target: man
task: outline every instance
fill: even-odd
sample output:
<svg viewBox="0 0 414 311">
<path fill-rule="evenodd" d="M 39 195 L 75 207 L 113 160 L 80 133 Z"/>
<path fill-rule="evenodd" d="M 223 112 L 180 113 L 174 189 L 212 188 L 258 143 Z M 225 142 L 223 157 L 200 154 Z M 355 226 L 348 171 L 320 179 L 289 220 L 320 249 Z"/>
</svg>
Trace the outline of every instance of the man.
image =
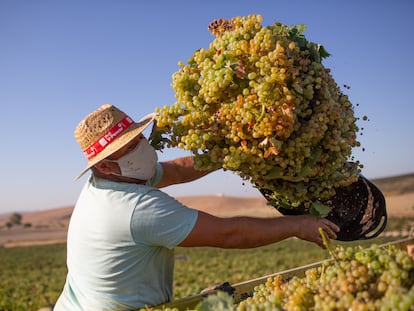
<svg viewBox="0 0 414 311">
<path fill-rule="evenodd" d="M 148 115 L 136 123 L 117 107 L 107 104 L 86 116 L 75 129 L 75 136 L 89 163 L 81 175 L 91 168 L 92 172 L 81 193 L 72 215 L 68 231 L 67 248 L 68 275 L 63 291 L 56 304 L 55 310 L 127 310 L 164 303 L 172 299 L 173 269 L 174 263 L 173 250 L 175 246 L 187 247 L 204 246 L 223 248 L 252 248 L 277 242 L 290 237 L 296 237 L 313 242 L 323 247 L 318 228 L 322 228 L 328 238 L 335 238 L 339 228 L 331 222 L 310 215 L 278 217 L 267 219 L 245 217 L 221 218 L 188 208 L 158 189 L 170 185 L 191 181 L 204 176 L 210 172 L 194 170 L 192 157 L 185 157 L 159 164 L 155 151 L 141 132 L 153 122 L 155 115 Z"/>
</svg>

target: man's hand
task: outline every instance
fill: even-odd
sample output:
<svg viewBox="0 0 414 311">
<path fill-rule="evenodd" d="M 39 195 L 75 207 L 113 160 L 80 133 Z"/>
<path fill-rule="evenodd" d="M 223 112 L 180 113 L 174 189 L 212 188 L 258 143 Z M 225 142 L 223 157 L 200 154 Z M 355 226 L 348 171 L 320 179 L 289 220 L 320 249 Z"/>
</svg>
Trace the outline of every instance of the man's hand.
<svg viewBox="0 0 414 311">
<path fill-rule="evenodd" d="M 298 222 L 298 227 L 296 236 L 301 239 L 316 243 L 316 244 L 325 249 L 326 248 L 323 242 L 322 236 L 319 232 L 319 228 L 321 228 L 328 239 L 336 239 L 337 236 L 336 233 L 339 232 L 340 228 L 332 222 L 324 218 L 319 218 L 313 215 L 301 215 L 299 216 L 288 216 L 291 217 L 295 217 Z"/>
</svg>

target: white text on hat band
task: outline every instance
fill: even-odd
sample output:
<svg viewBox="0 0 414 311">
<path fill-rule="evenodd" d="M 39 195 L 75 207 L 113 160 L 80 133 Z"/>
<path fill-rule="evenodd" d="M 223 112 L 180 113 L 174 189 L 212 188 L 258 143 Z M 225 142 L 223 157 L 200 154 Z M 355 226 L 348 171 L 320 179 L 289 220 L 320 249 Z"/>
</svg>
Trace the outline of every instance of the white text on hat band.
<svg viewBox="0 0 414 311">
<path fill-rule="evenodd" d="M 128 116 L 125 116 L 124 118 L 111 128 L 94 143 L 83 151 L 88 160 L 92 159 L 108 146 L 113 140 L 121 134 L 135 122 Z"/>
</svg>

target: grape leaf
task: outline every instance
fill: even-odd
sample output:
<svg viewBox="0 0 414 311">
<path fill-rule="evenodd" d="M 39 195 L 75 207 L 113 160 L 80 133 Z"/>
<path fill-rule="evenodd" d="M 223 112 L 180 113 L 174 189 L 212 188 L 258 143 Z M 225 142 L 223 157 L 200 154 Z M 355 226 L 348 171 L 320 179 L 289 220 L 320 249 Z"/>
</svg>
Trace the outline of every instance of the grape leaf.
<svg viewBox="0 0 414 311">
<path fill-rule="evenodd" d="M 228 294 L 227 293 L 222 291 L 218 291 L 217 293 L 210 295 L 209 295 L 205 298 L 196 306 L 195 310 L 200 311 L 216 310 L 219 311 L 229 311 L 233 310 L 234 303 L 232 297 Z"/>
<path fill-rule="evenodd" d="M 316 201 L 317 202 L 313 202 L 310 209 L 310 214 L 318 216 L 319 218 L 323 218 L 327 216 L 329 214 L 332 209 L 332 208 L 320 202 Z"/>
</svg>

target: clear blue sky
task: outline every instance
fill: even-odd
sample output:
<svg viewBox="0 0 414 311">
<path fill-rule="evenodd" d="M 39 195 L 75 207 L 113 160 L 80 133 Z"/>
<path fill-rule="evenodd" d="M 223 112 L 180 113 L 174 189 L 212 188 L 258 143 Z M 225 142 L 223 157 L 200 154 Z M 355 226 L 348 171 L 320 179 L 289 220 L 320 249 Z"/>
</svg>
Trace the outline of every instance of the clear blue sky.
<svg viewBox="0 0 414 311">
<path fill-rule="evenodd" d="M 276 20 L 289 25 L 302 23 L 308 26 L 305 35 L 309 40 L 323 44 L 332 56 L 324 62 L 339 85 L 347 84 L 352 88 L 344 91 L 354 104 L 356 116 L 367 115 L 371 121 L 361 124 L 365 129 L 360 140 L 365 150 L 357 149 L 354 154 L 365 166 L 363 174 L 371 179 L 414 172 L 414 91 L 414 46 L 412 38 L 414 29 L 414 2 L 410 0 L 381 1 L 369 0 L 360 1 L 276 0 L 145 1 L 131 0 L 0 0 L 0 77 L 1 181 L 0 212 L 36 210 L 66 206 L 74 204 L 86 177 L 74 182 L 74 177 L 84 168 L 86 161 L 73 136 L 74 127 L 86 114 L 105 103 L 115 104 L 136 119 L 160 106 L 172 104 L 175 100 L 170 84 L 172 75 L 178 68 L 178 61 L 186 61 L 196 49 L 208 46 L 213 37 L 207 30 L 208 24 L 215 18 L 227 18 L 254 13 L 263 15 L 263 25 L 270 25 Z M 237 196 L 258 196 L 258 191 L 230 172 L 216 172 L 200 181 L 182 186 L 166 188 L 167 192 L 175 196 L 218 193 Z M 161 160 L 186 154 L 180 150 L 168 150 L 159 155 Z"/>
</svg>

